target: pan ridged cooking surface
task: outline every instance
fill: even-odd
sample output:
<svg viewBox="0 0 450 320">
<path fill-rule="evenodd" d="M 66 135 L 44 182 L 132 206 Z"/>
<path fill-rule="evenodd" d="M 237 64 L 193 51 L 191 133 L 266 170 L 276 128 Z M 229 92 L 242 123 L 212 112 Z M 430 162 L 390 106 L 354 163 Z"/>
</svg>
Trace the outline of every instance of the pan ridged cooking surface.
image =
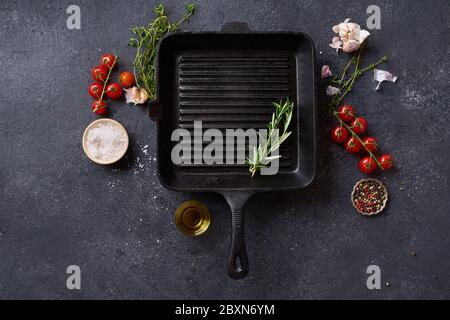
<svg viewBox="0 0 450 320">
<path fill-rule="evenodd" d="M 226 129 L 261 129 L 266 128 L 272 117 L 273 109 L 272 102 L 289 97 L 295 101 L 295 72 L 296 68 L 293 56 L 286 53 L 277 52 L 272 55 L 267 55 L 267 50 L 264 55 L 256 52 L 230 55 L 219 52 L 212 52 L 208 54 L 183 54 L 178 59 L 178 65 L 179 93 L 178 97 L 179 109 L 179 123 L 178 127 L 189 130 L 193 136 L 194 121 L 202 121 L 203 131 L 212 128 L 219 129 L 224 133 Z M 184 170 L 190 172 L 203 172 L 206 168 L 210 173 L 212 169 L 217 172 L 248 172 L 247 165 L 243 164 L 238 164 L 234 161 L 233 165 L 228 164 L 200 165 L 191 164 L 182 165 Z M 280 171 L 289 171 L 293 165 L 292 153 L 296 145 L 291 137 L 281 148 Z M 195 148 L 192 141 L 193 152 L 201 153 L 201 149 Z M 293 120 L 292 131 L 297 132 L 296 124 Z M 202 146 L 210 144 L 206 142 Z"/>
</svg>

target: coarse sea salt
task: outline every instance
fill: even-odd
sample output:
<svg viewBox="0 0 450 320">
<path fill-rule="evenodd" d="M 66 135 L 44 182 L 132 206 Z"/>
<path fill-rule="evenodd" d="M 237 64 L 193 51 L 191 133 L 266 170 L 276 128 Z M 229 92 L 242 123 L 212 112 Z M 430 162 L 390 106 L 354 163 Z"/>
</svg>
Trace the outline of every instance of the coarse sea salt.
<svg viewBox="0 0 450 320">
<path fill-rule="evenodd" d="M 122 156 L 125 151 L 124 149 L 127 148 L 127 138 L 126 134 L 122 128 L 114 123 L 108 122 L 102 123 L 100 122 L 88 130 L 86 138 L 86 147 L 89 154 L 96 159 L 102 161 L 107 161 L 118 160 Z"/>
</svg>

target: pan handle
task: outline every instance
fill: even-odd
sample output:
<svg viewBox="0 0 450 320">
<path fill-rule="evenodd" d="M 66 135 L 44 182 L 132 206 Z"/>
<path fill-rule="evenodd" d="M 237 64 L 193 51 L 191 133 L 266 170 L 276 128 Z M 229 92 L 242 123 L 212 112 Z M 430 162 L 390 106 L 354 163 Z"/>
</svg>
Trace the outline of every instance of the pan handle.
<svg viewBox="0 0 450 320">
<path fill-rule="evenodd" d="M 161 103 L 157 100 L 153 100 L 148 103 L 149 109 L 149 115 L 152 121 L 159 121 L 161 118 L 162 114 L 162 110 Z"/>
<path fill-rule="evenodd" d="M 244 227 L 244 211 L 246 203 L 253 194 L 252 192 L 238 191 L 233 192 L 224 192 L 222 194 L 231 208 L 232 216 L 232 235 L 230 253 L 228 264 L 228 273 L 230 277 L 236 280 L 242 279 L 246 277 L 249 271 L 249 263 L 246 249 Z"/>
</svg>

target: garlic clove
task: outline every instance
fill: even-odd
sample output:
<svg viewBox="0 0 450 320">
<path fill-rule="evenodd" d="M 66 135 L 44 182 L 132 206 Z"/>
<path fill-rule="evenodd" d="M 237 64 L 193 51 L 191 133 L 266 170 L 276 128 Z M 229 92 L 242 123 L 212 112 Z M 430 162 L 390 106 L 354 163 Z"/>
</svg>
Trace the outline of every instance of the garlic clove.
<svg viewBox="0 0 450 320">
<path fill-rule="evenodd" d="M 378 84 L 376 88 L 377 92 L 381 87 L 381 83 L 385 81 L 391 82 L 395 83 L 398 79 L 398 77 L 387 71 L 378 69 L 374 69 L 374 80 L 378 82 Z"/>
<path fill-rule="evenodd" d="M 339 33 L 340 27 L 339 25 L 335 25 L 334 27 L 333 25 L 332 31 L 335 33 Z"/>
<path fill-rule="evenodd" d="M 338 94 L 340 90 L 339 88 L 332 86 L 328 86 L 326 89 L 326 93 L 328 96 L 332 96 Z"/>
<path fill-rule="evenodd" d="M 332 76 L 332 72 L 329 67 L 328 65 L 324 65 L 322 68 L 321 75 L 322 79 L 328 78 L 328 77 Z"/>
<path fill-rule="evenodd" d="M 339 51 L 339 49 L 342 49 L 343 42 L 341 41 L 339 37 L 335 37 L 332 39 L 332 43 L 329 46 L 334 49 L 336 49 L 336 51 Z"/>
<path fill-rule="evenodd" d="M 361 44 L 359 41 L 352 39 L 344 43 L 342 50 L 347 53 L 351 53 L 359 49 L 361 45 Z"/>
<path fill-rule="evenodd" d="M 362 43 L 363 43 L 368 36 L 370 36 L 370 33 L 366 30 L 361 30 L 359 34 L 359 42 Z"/>
</svg>

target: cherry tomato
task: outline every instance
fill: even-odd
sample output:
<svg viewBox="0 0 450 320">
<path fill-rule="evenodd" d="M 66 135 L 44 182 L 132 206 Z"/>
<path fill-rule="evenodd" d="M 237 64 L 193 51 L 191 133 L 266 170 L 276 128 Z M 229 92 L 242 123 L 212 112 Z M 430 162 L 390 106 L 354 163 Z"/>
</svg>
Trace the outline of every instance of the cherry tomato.
<svg viewBox="0 0 450 320">
<path fill-rule="evenodd" d="M 345 147 L 348 152 L 353 154 L 358 152 L 361 150 L 362 146 L 362 145 L 358 139 L 354 137 L 348 139 L 345 145 Z"/>
<path fill-rule="evenodd" d="M 372 137 L 368 137 L 363 140 L 365 150 L 368 150 L 373 153 L 377 151 L 378 149 L 378 145 L 376 139 Z"/>
<path fill-rule="evenodd" d="M 101 58 L 100 63 L 105 66 L 109 69 L 110 69 L 114 66 L 116 62 L 116 58 L 114 55 L 108 54 L 104 54 Z"/>
<path fill-rule="evenodd" d="M 124 72 L 122 72 L 119 77 L 119 81 L 122 86 L 126 88 L 128 88 L 134 85 L 135 83 L 135 79 L 134 74 L 128 71 Z"/>
<path fill-rule="evenodd" d="M 362 117 L 356 117 L 351 123 L 351 127 L 353 131 L 357 134 L 361 134 L 365 132 L 366 131 L 368 126 L 366 120 Z"/>
<path fill-rule="evenodd" d="M 332 140 L 336 142 L 337 143 L 344 143 L 347 139 L 348 135 L 348 131 L 344 128 L 340 126 L 336 126 L 332 131 L 332 135 L 331 133 Z"/>
<path fill-rule="evenodd" d="M 114 99 L 119 99 L 122 95 L 122 88 L 116 83 L 112 83 L 106 86 L 106 94 L 109 98 Z"/>
<path fill-rule="evenodd" d="M 354 111 L 352 106 L 350 105 L 345 105 L 341 107 L 338 112 L 338 115 L 341 120 L 345 122 L 349 122 L 353 120 L 355 117 Z"/>
<path fill-rule="evenodd" d="M 88 92 L 89 90 L 89 95 L 95 99 L 100 99 L 103 90 L 103 86 L 101 83 L 95 82 L 97 83 L 94 83 L 90 86 Z"/>
<path fill-rule="evenodd" d="M 377 166 L 375 160 L 370 157 L 365 157 L 360 161 L 359 166 L 360 170 L 364 173 L 369 174 L 373 173 L 375 170 Z"/>
<path fill-rule="evenodd" d="M 107 67 L 103 65 L 101 65 L 93 68 L 91 72 L 92 78 L 96 81 L 103 83 L 106 82 L 108 75 L 109 71 Z"/>
<path fill-rule="evenodd" d="M 94 102 L 93 102 L 91 106 L 93 112 L 97 114 L 98 115 L 103 115 L 107 113 L 107 105 L 105 101 L 103 100 L 98 100 Z"/>
<path fill-rule="evenodd" d="M 393 164 L 393 159 L 391 155 L 387 154 L 382 154 L 378 159 L 378 160 L 383 168 L 383 170 L 388 170 L 392 168 Z"/>
</svg>

